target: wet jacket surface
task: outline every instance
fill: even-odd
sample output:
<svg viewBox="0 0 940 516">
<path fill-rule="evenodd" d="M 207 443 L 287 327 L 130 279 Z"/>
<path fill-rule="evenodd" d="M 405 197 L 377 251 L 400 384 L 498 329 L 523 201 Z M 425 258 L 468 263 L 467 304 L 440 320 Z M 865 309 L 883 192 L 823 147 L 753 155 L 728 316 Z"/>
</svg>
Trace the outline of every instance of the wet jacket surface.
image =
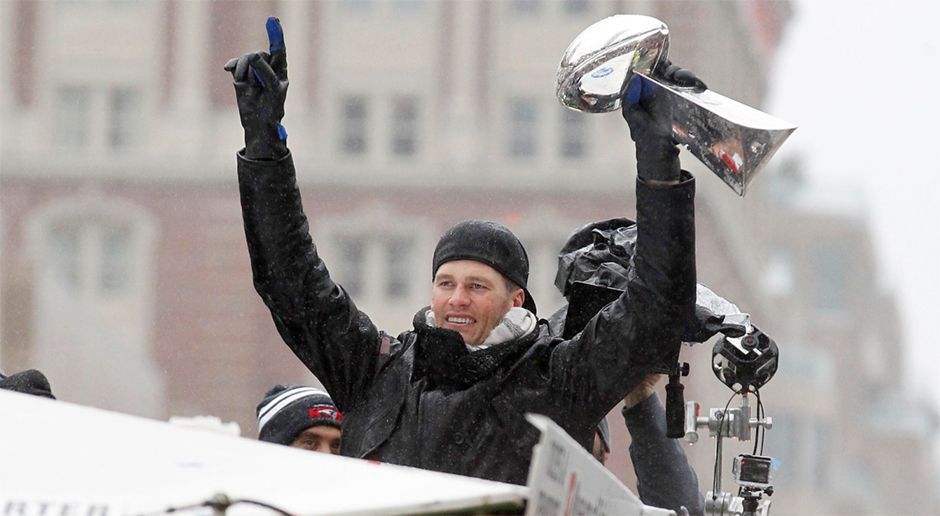
<svg viewBox="0 0 940 516">
<path fill-rule="evenodd" d="M 582 332 L 568 341 L 553 335 L 544 320 L 528 336 L 472 353 L 467 350 L 458 332 L 426 326 L 421 309 L 413 322 L 413 329 L 394 336 L 379 330 L 339 285 L 333 282 L 311 238 L 298 191 L 290 153 L 279 161 L 250 161 L 238 156 L 238 173 L 245 229 L 255 288 L 271 312 L 277 330 L 291 349 L 322 383 L 344 415 L 343 455 L 521 484 L 526 481 L 532 450 L 538 439 L 538 431 L 523 419 L 526 412 L 540 413 L 552 418 L 586 448 L 592 442 L 597 422 L 648 373 L 652 365 L 673 354 L 683 322 L 692 317 L 695 298 L 694 220 L 693 212 L 694 180 L 687 175 L 679 185 L 655 189 L 637 180 L 637 211 L 638 227 L 636 272 L 624 294 L 590 321 Z"/>
<path fill-rule="evenodd" d="M 672 510 L 679 514 L 679 507 L 685 507 L 691 516 L 704 515 L 704 499 L 700 494 L 697 475 L 689 463 L 679 440 L 667 437 L 665 411 L 657 395 L 653 394 L 630 408 L 623 408 L 621 412 L 631 439 L 629 451 L 637 481 L 637 492 L 644 504 Z M 554 335 L 563 335 L 569 306 L 564 305 L 549 318 L 548 324 Z"/>
</svg>

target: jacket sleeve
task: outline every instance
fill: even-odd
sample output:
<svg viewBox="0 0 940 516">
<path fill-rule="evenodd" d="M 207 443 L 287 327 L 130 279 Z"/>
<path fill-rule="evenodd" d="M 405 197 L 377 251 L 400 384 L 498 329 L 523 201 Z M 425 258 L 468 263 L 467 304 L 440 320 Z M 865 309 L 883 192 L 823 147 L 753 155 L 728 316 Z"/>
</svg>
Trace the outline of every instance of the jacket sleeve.
<svg viewBox="0 0 940 516">
<path fill-rule="evenodd" d="M 637 487 L 640 498 L 646 504 L 679 512 L 679 508 L 685 506 L 691 516 L 704 515 L 704 499 L 699 491 L 697 475 L 689 464 L 685 454 L 677 440 L 666 437 L 665 411 L 655 393 L 647 399 L 633 407 L 622 411 L 632 441 L 629 449 L 637 480 Z"/>
<path fill-rule="evenodd" d="M 276 328 L 290 349 L 323 384 L 341 411 L 346 411 L 357 403 L 359 395 L 365 391 L 374 376 L 378 362 L 382 336 L 368 317 L 357 308 L 344 289 L 333 281 L 310 236 L 308 222 L 303 210 L 291 154 L 277 161 L 253 161 L 238 155 L 238 178 L 244 224 L 255 288 L 271 312 Z"/>
<path fill-rule="evenodd" d="M 633 267 L 628 280 L 627 288 L 619 298 L 605 307 L 573 339 L 558 344 L 552 351 L 550 373 L 555 402 L 567 414 L 581 417 L 580 425 L 590 428 L 650 371 L 673 359 L 679 345 L 681 331 L 694 312 L 696 282 L 694 238 L 694 179 L 685 171 L 681 183 L 667 187 L 652 187 L 637 178 L 637 236 Z"/>
</svg>

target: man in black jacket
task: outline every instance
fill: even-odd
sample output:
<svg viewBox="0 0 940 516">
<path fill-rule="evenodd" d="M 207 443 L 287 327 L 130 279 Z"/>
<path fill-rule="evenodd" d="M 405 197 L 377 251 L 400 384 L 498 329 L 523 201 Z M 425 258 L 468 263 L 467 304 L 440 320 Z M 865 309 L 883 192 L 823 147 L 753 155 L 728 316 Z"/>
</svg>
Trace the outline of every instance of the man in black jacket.
<svg viewBox="0 0 940 516">
<path fill-rule="evenodd" d="M 525 483 L 533 445 L 539 434 L 523 417 L 528 411 L 549 416 L 589 450 L 598 421 L 652 370 L 671 359 L 679 342 L 680 329 L 692 315 L 695 298 L 693 178 L 681 170 L 665 107 L 636 80 L 625 94 L 624 114 L 635 142 L 638 165 L 636 274 L 621 297 L 604 308 L 577 336 L 566 340 L 553 334 L 535 315 L 535 304 L 527 292 L 528 260 L 521 242 L 505 227 L 488 221 L 466 221 L 450 229 L 439 241 L 433 260 L 431 305 L 417 312 L 412 329 L 394 336 L 379 330 L 330 276 L 310 236 L 281 122 L 288 83 L 285 45 L 279 21 L 268 19 L 270 52 L 252 52 L 225 64 L 233 76 L 246 147 L 238 153 L 238 175 L 244 222 L 255 287 L 272 314 L 277 329 L 289 347 L 320 380 L 345 416 L 341 454 L 513 483 Z"/>
</svg>

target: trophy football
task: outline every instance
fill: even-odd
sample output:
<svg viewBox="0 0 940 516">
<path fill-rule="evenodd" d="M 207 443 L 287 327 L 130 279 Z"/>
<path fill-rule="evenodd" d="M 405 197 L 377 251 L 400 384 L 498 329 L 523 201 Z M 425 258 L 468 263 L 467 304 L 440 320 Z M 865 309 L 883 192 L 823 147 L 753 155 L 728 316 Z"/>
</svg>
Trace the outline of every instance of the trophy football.
<svg viewBox="0 0 940 516">
<path fill-rule="evenodd" d="M 699 90 L 664 83 L 652 76 L 657 64 L 666 58 L 669 44 L 668 27 L 659 19 L 638 15 L 615 15 L 593 24 L 577 36 L 565 51 L 557 72 L 556 94 L 563 105 L 576 110 L 591 113 L 602 113 L 620 109 L 622 86 L 635 75 L 666 94 L 672 106 L 674 139 L 684 146 L 738 194 L 742 197 L 754 175 L 764 166 L 794 130 L 796 126 L 709 90 Z"/>
</svg>

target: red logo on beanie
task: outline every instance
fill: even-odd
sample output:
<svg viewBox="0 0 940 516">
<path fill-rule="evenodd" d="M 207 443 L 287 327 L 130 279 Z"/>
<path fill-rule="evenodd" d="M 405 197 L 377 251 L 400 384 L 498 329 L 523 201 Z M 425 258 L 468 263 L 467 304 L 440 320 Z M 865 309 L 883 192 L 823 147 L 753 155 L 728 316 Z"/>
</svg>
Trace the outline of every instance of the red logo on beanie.
<svg viewBox="0 0 940 516">
<path fill-rule="evenodd" d="M 310 408 L 309 407 L 308 412 L 311 419 L 329 419 L 337 421 L 342 421 L 343 417 L 341 413 L 333 407 L 324 405 L 314 407 Z"/>
</svg>

